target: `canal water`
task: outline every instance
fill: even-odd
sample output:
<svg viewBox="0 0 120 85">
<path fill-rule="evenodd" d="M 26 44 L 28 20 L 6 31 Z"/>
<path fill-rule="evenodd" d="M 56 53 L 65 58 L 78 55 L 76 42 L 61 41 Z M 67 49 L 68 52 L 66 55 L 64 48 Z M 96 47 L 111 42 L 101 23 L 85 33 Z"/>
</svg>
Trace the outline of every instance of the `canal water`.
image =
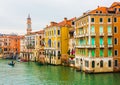
<svg viewBox="0 0 120 85">
<path fill-rule="evenodd" d="M 21 62 L 16 62 L 15 66 L 13 67 L 8 65 L 9 60 L 0 60 L 0 85 L 120 85 L 120 73 L 116 73 L 98 74 L 88 74 L 77 72 L 72 68 L 68 67 L 60 66 L 41 66 L 33 62 Z"/>
</svg>

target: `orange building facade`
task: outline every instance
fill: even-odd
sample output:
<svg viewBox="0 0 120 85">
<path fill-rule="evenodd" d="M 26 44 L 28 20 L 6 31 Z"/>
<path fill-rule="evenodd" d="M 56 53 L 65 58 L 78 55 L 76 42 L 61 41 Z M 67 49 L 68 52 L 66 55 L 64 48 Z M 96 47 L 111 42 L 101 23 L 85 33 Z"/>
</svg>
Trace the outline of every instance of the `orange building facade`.
<svg viewBox="0 0 120 85">
<path fill-rule="evenodd" d="M 9 58 L 15 58 L 19 56 L 20 50 L 20 39 L 21 37 L 17 35 L 13 34 L 2 34 L 4 35 L 0 35 L 0 57 Z"/>
<path fill-rule="evenodd" d="M 119 20 L 120 22 L 120 4 L 119 2 L 115 2 L 109 7 L 99 7 L 96 9 L 83 14 L 81 17 L 77 18 L 75 22 L 76 32 L 75 38 L 76 42 L 76 58 L 75 63 L 76 67 L 77 67 L 86 72 L 91 72 L 95 73 L 100 72 L 108 72 L 119 71 L 120 69 L 120 56 L 119 52 L 120 48 L 120 42 L 118 41 L 120 38 L 118 32 L 119 34 L 119 29 L 120 25 Z"/>
</svg>

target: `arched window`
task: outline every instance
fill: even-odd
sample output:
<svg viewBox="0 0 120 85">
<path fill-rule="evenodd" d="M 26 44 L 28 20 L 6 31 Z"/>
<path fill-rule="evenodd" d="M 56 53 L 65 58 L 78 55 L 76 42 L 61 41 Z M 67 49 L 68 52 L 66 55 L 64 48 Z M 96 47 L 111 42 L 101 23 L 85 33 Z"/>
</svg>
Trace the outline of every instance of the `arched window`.
<svg viewBox="0 0 120 85">
<path fill-rule="evenodd" d="M 92 68 L 96 67 L 95 66 L 95 61 L 92 61 Z"/>
<path fill-rule="evenodd" d="M 100 63 L 100 67 L 103 67 L 103 60 L 101 60 Z"/>
</svg>

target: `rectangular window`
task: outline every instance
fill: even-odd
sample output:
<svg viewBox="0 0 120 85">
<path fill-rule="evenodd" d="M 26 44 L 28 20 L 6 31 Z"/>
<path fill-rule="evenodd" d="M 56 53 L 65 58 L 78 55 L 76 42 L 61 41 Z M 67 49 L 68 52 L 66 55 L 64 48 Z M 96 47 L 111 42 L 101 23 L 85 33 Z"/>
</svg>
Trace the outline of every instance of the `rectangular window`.
<svg viewBox="0 0 120 85">
<path fill-rule="evenodd" d="M 91 26 L 91 33 L 95 33 L 95 27 L 93 26 Z"/>
<path fill-rule="evenodd" d="M 117 33 L 117 27 L 115 25 L 114 29 L 114 33 Z"/>
<path fill-rule="evenodd" d="M 117 22 L 117 18 L 115 16 L 114 21 L 115 22 Z"/>
<path fill-rule="evenodd" d="M 94 18 L 91 18 L 91 22 L 94 22 Z"/>
<path fill-rule="evenodd" d="M 108 37 L 108 45 L 112 45 L 112 38 L 110 37 Z"/>
<path fill-rule="evenodd" d="M 92 61 L 92 68 L 96 67 L 95 66 L 95 61 Z"/>
<path fill-rule="evenodd" d="M 92 57 L 95 57 L 95 50 L 93 49 L 92 48 L 91 53 Z"/>
<path fill-rule="evenodd" d="M 118 60 L 116 60 L 115 59 L 114 66 L 118 66 Z"/>
<path fill-rule="evenodd" d="M 114 52 L 115 57 L 116 56 L 118 55 L 118 51 L 116 49 Z"/>
<path fill-rule="evenodd" d="M 58 30 L 58 35 L 60 35 L 60 30 Z"/>
<path fill-rule="evenodd" d="M 103 67 L 103 60 L 101 60 L 100 63 L 100 67 Z"/>
<path fill-rule="evenodd" d="M 80 39 L 80 45 L 83 45 L 84 42 L 83 39 Z"/>
<path fill-rule="evenodd" d="M 79 34 L 83 34 L 84 33 L 83 28 L 80 28 L 79 30 Z"/>
<path fill-rule="evenodd" d="M 100 45 L 103 45 L 103 37 L 100 37 Z"/>
<path fill-rule="evenodd" d="M 109 60 L 108 63 L 108 67 L 111 67 L 111 60 Z"/>
<path fill-rule="evenodd" d="M 108 26 L 108 33 L 112 33 L 112 31 L 111 26 Z"/>
<path fill-rule="evenodd" d="M 4 48 L 4 51 L 7 51 L 7 48 Z"/>
<path fill-rule="evenodd" d="M 112 49 L 108 49 L 108 57 L 111 57 L 112 55 Z"/>
<path fill-rule="evenodd" d="M 89 67 L 89 62 L 87 61 L 85 61 L 85 66 L 88 67 Z"/>
<path fill-rule="evenodd" d="M 54 46 L 56 49 L 56 41 L 54 41 Z"/>
<path fill-rule="evenodd" d="M 60 42 L 58 42 L 58 48 L 60 48 Z"/>
<path fill-rule="evenodd" d="M 99 30 L 101 34 L 102 32 L 103 34 L 103 26 L 100 26 Z"/>
<path fill-rule="evenodd" d="M 116 41 L 119 39 L 115 38 L 114 41 L 115 46 L 118 42 Z"/>
<path fill-rule="evenodd" d="M 102 20 L 104 19 L 100 18 L 100 23 L 104 21 Z"/>
<path fill-rule="evenodd" d="M 80 59 L 76 58 L 76 64 L 79 64 L 79 60 Z"/>
<path fill-rule="evenodd" d="M 111 20 L 112 19 L 108 18 L 108 22 L 111 22 Z"/>
<path fill-rule="evenodd" d="M 58 59 L 60 59 L 61 55 L 60 51 L 58 51 Z"/>
<path fill-rule="evenodd" d="M 100 57 L 103 57 L 104 56 L 103 49 L 100 49 Z"/>
<path fill-rule="evenodd" d="M 91 39 L 91 44 L 94 45 L 95 45 L 95 38 L 93 36 Z"/>
</svg>

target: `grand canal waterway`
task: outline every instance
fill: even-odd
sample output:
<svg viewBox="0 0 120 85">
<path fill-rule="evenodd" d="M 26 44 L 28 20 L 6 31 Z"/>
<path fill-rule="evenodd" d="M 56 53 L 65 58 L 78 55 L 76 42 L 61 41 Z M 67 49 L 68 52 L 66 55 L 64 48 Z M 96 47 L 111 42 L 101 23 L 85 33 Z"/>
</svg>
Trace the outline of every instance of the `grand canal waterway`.
<svg viewBox="0 0 120 85">
<path fill-rule="evenodd" d="M 120 85 L 120 73 L 116 73 L 98 74 L 88 74 L 77 72 L 72 68 L 68 67 L 60 66 L 41 66 L 33 62 L 21 62 L 16 62 L 15 66 L 13 67 L 8 65 L 9 60 L 0 60 L 0 85 Z"/>
</svg>

